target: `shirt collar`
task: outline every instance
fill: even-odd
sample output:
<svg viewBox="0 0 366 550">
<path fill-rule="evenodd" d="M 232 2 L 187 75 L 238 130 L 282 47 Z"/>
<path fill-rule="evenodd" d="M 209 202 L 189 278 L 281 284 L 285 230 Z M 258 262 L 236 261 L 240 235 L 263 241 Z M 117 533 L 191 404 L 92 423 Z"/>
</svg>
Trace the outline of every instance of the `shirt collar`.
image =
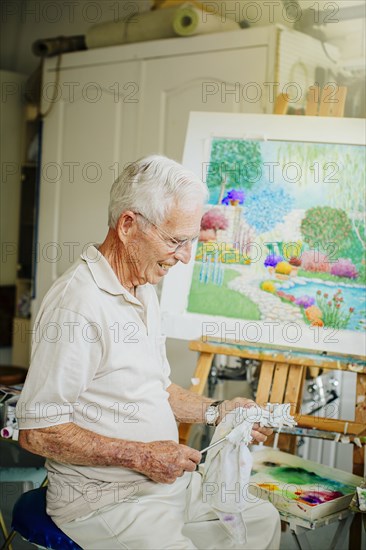
<svg viewBox="0 0 366 550">
<path fill-rule="evenodd" d="M 85 249 L 81 255 L 81 259 L 86 262 L 90 270 L 96 285 L 102 290 L 114 295 L 122 295 L 129 301 L 141 305 L 141 302 L 129 293 L 125 287 L 121 284 L 109 263 L 103 255 L 98 250 L 98 244 L 94 245 L 92 244 Z"/>
</svg>

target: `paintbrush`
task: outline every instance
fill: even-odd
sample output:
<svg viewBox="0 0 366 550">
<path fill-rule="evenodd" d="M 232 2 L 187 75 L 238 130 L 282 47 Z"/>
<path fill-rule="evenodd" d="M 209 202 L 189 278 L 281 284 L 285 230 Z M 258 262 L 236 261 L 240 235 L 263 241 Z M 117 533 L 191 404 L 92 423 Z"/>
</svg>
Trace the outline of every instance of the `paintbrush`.
<svg viewBox="0 0 366 550">
<path fill-rule="evenodd" d="M 227 436 L 224 437 L 218 440 L 212 444 L 205 448 L 200 451 L 201 453 L 202 454 L 208 451 L 219 444 L 225 441 L 227 437 Z"/>
</svg>

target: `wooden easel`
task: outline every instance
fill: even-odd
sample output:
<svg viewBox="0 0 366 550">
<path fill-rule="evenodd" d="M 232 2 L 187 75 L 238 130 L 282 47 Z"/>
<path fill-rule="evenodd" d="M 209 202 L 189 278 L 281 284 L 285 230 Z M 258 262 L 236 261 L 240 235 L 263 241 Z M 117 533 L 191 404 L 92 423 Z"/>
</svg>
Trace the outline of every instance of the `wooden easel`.
<svg viewBox="0 0 366 550">
<path fill-rule="evenodd" d="M 344 117 L 345 104 L 347 95 L 347 87 L 343 86 L 337 86 L 331 82 L 321 90 L 318 86 L 311 86 L 308 91 L 306 104 L 304 112 L 300 113 L 309 116 L 334 117 Z M 290 98 L 287 94 L 281 93 L 276 98 L 273 113 L 281 115 L 287 114 L 289 109 L 289 102 Z"/>
<path fill-rule="evenodd" d="M 338 87 L 328 83 L 322 90 L 317 86 L 310 87 L 307 96 L 307 102 L 305 115 L 311 116 L 336 117 L 344 117 L 345 104 L 347 95 L 347 87 L 343 86 Z"/>
<path fill-rule="evenodd" d="M 246 342 L 223 342 L 212 340 L 205 342 L 197 340 L 190 342 L 189 349 L 199 353 L 197 364 L 194 377 L 199 383 L 190 387 L 192 392 L 202 395 L 204 391 L 210 372 L 215 354 L 258 360 L 262 362 L 256 400 L 259 405 L 263 405 L 268 402 L 276 403 L 287 402 L 292 403 L 292 412 L 295 416 L 299 427 L 308 428 L 329 432 L 334 432 L 349 436 L 351 441 L 355 438 L 361 439 L 366 433 L 366 358 L 357 356 L 340 355 L 327 357 L 319 352 L 310 353 L 305 350 L 296 352 L 282 348 L 271 347 L 264 345 L 259 349 Z M 300 414 L 303 388 L 307 367 L 331 370 L 342 370 L 355 372 L 357 376 L 355 416 L 355 420 L 351 421 Z M 364 464 L 364 445 L 360 447 L 354 444 L 353 459 L 353 474 L 363 476 Z M 180 442 L 187 445 L 191 424 L 181 424 L 179 431 Z M 291 450 L 294 452 L 295 438 L 292 438 L 293 442 Z"/>
<path fill-rule="evenodd" d="M 275 349 L 261 344 L 261 349 L 255 348 L 249 343 L 224 342 L 212 340 L 206 342 L 198 341 L 190 341 L 189 349 L 199 353 L 194 378 L 199 382 L 189 388 L 192 392 L 202 395 L 204 391 L 211 369 L 215 354 L 258 360 L 262 362 L 256 399 L 259 405 L 269 402 L 289 402 L 293 404 L 292 411 L 300 427 L 330 432 L 334 432 L 349 436 L 351 442 L 356 437 L 364 443 L 361 447 L 354 445 L 353 454 L 353 473 L 360 476 L 364 476 L 364 469 L 366 434 L 366 357 L 341 355 L 334 357 L 327 357 L 320 353 L 312 353 L 310 359 L 309 352 L 298 353 L 282 348 Z M 355 414 L 355 421 L 350 421 L 299 414 L 301 404 L 303 387 L 307 367 L 314 369 L 342 370 L 355 372 L 357 376 Z M 360 513 L 354 515 L 349 532 L 349 550 L 355 550 L 361 549 L 362 526 L 362 518 Z M 187 445 L 191 424 L 181 424 L 179 430 L 179 442 Z M 296 441 L 292 436 L 292 446 L 289 450 L 294 452 Z"/>
</svg>

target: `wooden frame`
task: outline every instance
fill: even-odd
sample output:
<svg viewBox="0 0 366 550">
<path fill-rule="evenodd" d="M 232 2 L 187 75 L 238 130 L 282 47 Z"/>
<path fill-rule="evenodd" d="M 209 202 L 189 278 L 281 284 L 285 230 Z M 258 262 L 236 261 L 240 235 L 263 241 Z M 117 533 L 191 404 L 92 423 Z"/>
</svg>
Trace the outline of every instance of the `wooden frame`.
<svg viewBox="0 0 366 550">
<path fill-rule="evenodd" d="M 190 391 L 201 395 L 204 390 L 211 368 L 215 354 L 219 354 L 262 361 L 262 368 L 258 388 L 257 401 L 260 405 L 269 402 L 289 402 L 293 404 L 293 413 L 300 427 L 339 433 L 356 437 L 366 434 L 366 358 L 359 356 L 340 355 L 336 357 L 328 357 L 320 353 L 313 353 L 311 358 L 304 353 L 273 347 L 256 349 L 249 343 L 211 340 L 207 342 L 198 340 L 190 342 L 189 349 L 199 353 L 194 379 L 198 379 L 198 384 L 191 386 Z M 355 420 L 352 421 L 300 414 L 303 385 L 307 367 L 356 372 L 357 376 Z M 364 463 L 364 445 L 360 448 L 355 445 L 353 455 L 353 473 L 357 475 L 363 475 Z M 179 432 L 180 442 L 186 444 L 188 440 L 191 424 L 181 424 Z"/>
</svg>

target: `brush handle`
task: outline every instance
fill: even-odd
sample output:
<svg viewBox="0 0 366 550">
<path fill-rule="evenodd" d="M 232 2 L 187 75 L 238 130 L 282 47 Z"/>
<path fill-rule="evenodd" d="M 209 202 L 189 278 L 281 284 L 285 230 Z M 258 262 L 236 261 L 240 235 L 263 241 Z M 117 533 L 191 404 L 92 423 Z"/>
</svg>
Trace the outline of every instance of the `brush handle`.
<svg viewBox="0 0 366 550">
<path fill-rule="evenodd" d="M 208 451 L 226 440 L 226 436 L 225 436 L 214 443 L 205 448 L 200 451 L 201 453 L 202 454 Z"/>
</svg>

